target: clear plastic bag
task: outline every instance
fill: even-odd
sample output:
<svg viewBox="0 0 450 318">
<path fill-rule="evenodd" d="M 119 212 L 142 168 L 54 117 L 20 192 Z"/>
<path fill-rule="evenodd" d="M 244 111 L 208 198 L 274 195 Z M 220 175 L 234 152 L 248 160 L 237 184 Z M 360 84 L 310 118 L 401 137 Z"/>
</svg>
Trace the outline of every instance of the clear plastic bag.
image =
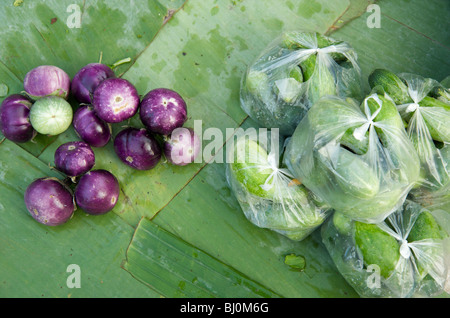
<svg viewBox="0 0 450 318">
<path fill-rule="evenodd" d="M 254 120 L 264 127 L 271 128 L 279 128 L 282 135 L 291 135 L 310 107 L 322 96 L 328 95 L 347 96 L 362 100 L 361 72 L 357 60 L 357 55 L 351 46 L 346 42 L 338 41 L 314 32 L 293 31 L 284 33 L 272 42 L 247 69 L 241 81 L 240 99 L 243 110 Z"/>
<path fill-rule="evenodd" d="M 375 75 L 370 83 L 374 90 L 388 94 L 396 103 L 400 114 L 407 125 L 407 133 L 417 152 L 421 163 L 421 171 L 419 185 L 411 191 L 410 197 L 427 207 L 445 208 L 450 213 L 450 150 L 450 92 L 436 80 L 408 73 L 393 74 L 386 70 L 375 70 Z"/>
<path fill-rule="evenodd" d="M 334 209 L 346 214 L 350 218 L 363 222 L 378 223 L 399 207 L 419 178 L 419 159 L 411 142 L 408 138 L 401 118 L 393 102 L 381 95 L 373 94 L 364 99 L 360 105 L 352 99 L 345 99 L 333 96 L 323 97 L 310 109 L 306 117 L 302 120 L 288 143 L 284 159 L 285 164 L 297 179 Z"/>
<path fill-rule="evenodd" d="M 341 213 L 335 213 L 321 228 L 322 240 L 339 271 L 361 297 L 430 297 L 437 296 L 445 292 L 449 293 L 449 265 L 446 253 L 449 235 L 448 231 L 449 219 L 448 214 L 442 214 L 443 218 L 436 218 L 434 214 L 412 201 L 406 200 L 401 208 L 389 215 L 385 221 L 377 224 L 368 224 L 350 220 Z"/>
<path fill-rule="evenodd" d="M 421 182 L 419 186 L 411 190 L 409 194 L 409 198 L 414 201 L 419 203 L 423 206 L 433 211 L 437 210 L 441 210 L 445 211 L 450 214 L 450 183 L 448 180 L 442 184 L 436 183 L 433 179 L 429 179 Z M 450 142 L 449 144 L 445 144 L 442 148 L 438 149 L 439 154 L 442 159 L 442 166 L 446 168 L 439 171 L 444 171 L 448 178 L 448 173 L 450 169 Z"/>
<path fill-rule="evenodd" d="M 247 219 L 258 227 L 265 228 L 275 231 L 293 240 L 298 241 L 302 240 L 323 223 L 331 209 L 295 180 L 287 169 L 279 167 L 279 152 L 277 147 L 270 148 L 273 144 L 260 142 L 244 135 L 237 138 L 235 146 L 227 149 L 227 156 L 226 175 L 230 188 L 237 199 Z"/>
</svg>

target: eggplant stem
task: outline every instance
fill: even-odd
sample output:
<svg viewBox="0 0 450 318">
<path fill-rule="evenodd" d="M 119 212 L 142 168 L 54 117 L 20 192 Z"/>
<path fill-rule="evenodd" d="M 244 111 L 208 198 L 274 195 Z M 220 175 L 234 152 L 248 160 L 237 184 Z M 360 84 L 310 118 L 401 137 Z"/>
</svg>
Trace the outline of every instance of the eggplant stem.
<svg viewBox="0 0 450 318">
<path fill-rule="evenodd" d="M 123 64 L 131 62 L 131 58 L 129 56 L 128 58 L 122 59 L 116 62 L 110 66 L 113 70 L 117 67 Z"/>
</svg>

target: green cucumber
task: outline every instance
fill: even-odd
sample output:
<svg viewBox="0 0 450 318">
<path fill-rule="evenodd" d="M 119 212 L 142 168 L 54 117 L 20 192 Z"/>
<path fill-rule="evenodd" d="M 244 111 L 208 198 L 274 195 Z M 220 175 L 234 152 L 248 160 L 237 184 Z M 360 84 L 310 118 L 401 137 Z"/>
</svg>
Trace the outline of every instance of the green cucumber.
<svg viewBox="0 0 450 318">
<path fill-rule="evenodd" d="M 337 41 L 331 38 L 325 36 L 321 34 L 317 33 L 317 44 L 318 48 L 324 48 L 342 43 L 342 41 Z M 344 54 L 343 54 L 339 52 L 329 52 L 331 53 L 327 53 L 335 60 L 335 62 L 339 64 L 344 62 L 348 60 L 347 59 Z"/>
<path fill-rule="evenodd" d="M 265 93 L 263 93 L 267 90 L 268 84 L 268 76 L 265 72 L 253 70 L 250 70 L 247 75 L 246 80 L 246 87 L 248 91 L 249 92 L 256 97 L 260 99 L 263 99 Z"/>
<path fill-rule="evenodd" d="M 333 224 L 337 230 L 341 235 L 344 235 L 349 236 L 353 234 L 354 228 L 354 223 L 352 219 L 348 217 L 344 214 L 339 212 L 334 212 L 333 217 Z"/>
<path fill-rule="evenodd" d="M 439 240 L 443 238 L 440 227 L 431 213 L 427 211 L 423 210 L 419 215 L 416 220 L 407 238 L 407 242 L 413 242 L 430 239 L 435 240 Z M 425 267 L 429 267 L 433 257 L 437 251 L 431 246 L 423 246 L 421 249 L 422 253 L 426 253 L 427 257 L 425 263 L 417 262 L 417 268 L 419 273 L 421 277 L 424 277 L 427 271 Z"/>
<path fill-rule="evenodd" d="M 380 107 L 382 107 L 376 117 L 372 120 L 375 122 L 383 122 L 392 126 L 398 127 L 400 129 L 404 129 L 404 124 L 396 106 L 392 101 L 382 95 L 377 94 L 377 96 L 381 102 L 381 106 L 380 106 L 376 100 L 372 98 L 367 98 L 367 104 L 370 110 L 371 114 L 374 114 Z M 364 113 L 364 101 L 361 105 L 361 109 Z"/>
<path fill-rule="evenodd" d="M 294 66 L 289 72 L 288 77 L 281 78 L 274 81 L 273 89 L 276 95 L 286 103 L 294 103 L 301 94 L 302 90 L 303 75 L 301 70 L 299 66 Z"/>
<path fill-rule="evenodd" d="M 381 109 L 373 121 L 376 122 L 382 122 L 390 127 L 389 132 L 385 132 L 383 127 L 375 127 L 375 130 L 379 139 L 383 145 L 390 153 L 390 159 L 394 162 L 395 167 L 399 168 L 403 167 L 400 176 L 405 179 L 408 183 L 413 183 L 419 179 L 420 165 L 419 159 L 414 149 L 413 144 L 409 142 L 404 126 L 404 123 L 395 105 L 391 100 L 384 97 L 378 94 L 378 98 L 382 101 Z M 381 106 L 372 98 L 367 100 L 369 108 L 372 114 Z M 404 151 L 410 147 L 410 151 Z M 398 128 L 395 130 L 391 129 L 393 128 Z"/>
<path fill-rule="evenodd" d="M 328 95 L 337 95 L 335 79 L 330 70 L 324 65 L 315 65 L 318 66 L 314 73 L 309 80 L 309 87 L 308 95 L 311 105 L 313 105 L 322 97 Z"/>
<path fill-rule="evenodd" d="M 355 242 L 361 253 L 366 266 L 372 265 L 376 265 L 380 268 L 380 273 L 384 278 L 388 278 L 395 269 L 400 257 L 400 246 L 396 239 L 381 229 L 375 224 L 371 224 L 359 222 L 355 222 Z"/>
<path fill-rule="evenodd" d="M 343 192 L 359 198 L 368 199 L 372 198 L 378 194 L 380 187 L 380 181 L 376 173 L 372 167 L 359 156 L 341 147 L 338 157 L 337 165 L 335 169 L 336 170 L 336 174 L 335 178 Z"/>
<path fill-rule="evenodd" d="M 294 79 L 298 82 L 301 83 L 305 80 L 303 80 L 303 75 L 302 71 L 300 67 L 296 65 L 297 66 L 292 67 L 292 68 L 289 73 L 289 77 Z"/>
<path fill-rule="evenodd" d="M 347 129 L 347 130 L 342 137 L 340 141 L 341 145 L 346 147 L 356 154 L 361 155 L 366 153 L 368 149 L 369 141 L 369 131 L 366 131 L 366 132 L 364 136 L 365 137 L 360 140 L 354 137 L 354 130 L 358 127 L 354 127 Z"/>
<path fill-rule="evenodd" d="M 445 102 L 441 100 L 429 96 L 425 96 L 419 103 L 420 106 L 427 107 L 441 107 L 445 109 L 446 110 L 450 111 L 450 103 Z"/>
<path fill-rule="evenodd" d="M 369 75 L 368 80 L 369 84 L 372 89 L 378 86 L 382 87 L 382 88 L 394 101 L 398 105 L 404 104 L 413 102 L 408 93 L 408 88 L 405 84 L 397 75 L 390 71 L 385 69 L 376 69 Z"/>
<path fill-rule="evenodd" d="M 285 48 L 293 50 L 302 49 L 307 49 L 307 47 L 302 44 L 298 41 L 300 35 L 300 37 L 304 36 L 298 32 L 293 31 L 291 32 L 286 32 L 282 34 L 281 39 L 281 46 Z"/>
<path fill-rule="evenodd" d="M 300 67 L 302 71 L 303 75 L 303 78 L 305 82 L 309 80 L 313 74 L 316 66 L 316 54 L 311 54 L 313 55 L 308 56 L 305 60 L 300 63 Z"/>
<path fill-rule="evenodd" d="M 450 142 L 450 127 L 449 123 L 450 117 L 450 104 L 449 104 L 428 96 L 427 96 L 419 102 L 419 105 L 423 107 L 438 107 L 443 109 L 443 113 L 435 120 L 427 116 L 423 116 L 424 120 L 432 138 L 434 140 L 442 142 Z"/>
<path fill-rule="evenodd" d="M 434 87 L 432 91 L 429 94 L 430 97 L 433 97 L 445 103 L 450 103 L 450 90 L 440 85 L 435 87 Z"/>
<path fill-rule="evenodd" d="M 266 150 L 255 141 L 244 136 L 236 141 L 234 152 L 234 159 L 230 166 L 237 181 L 244 185 L 245 188 L 251 193 L 257 196 L 267 198 L 272 196 L 274 191 L 274 187 L 266 191 L 262 187 L 273 171 L 270 167 L 268 161 L 268 155 Z"/>
<path fill-rule="evenodd" d="M 407 241 L 410 242 L 418 241 L 426 239 L 440 239 L 444 237 L 442 237 L 440 228 L 437 222 L 431 213 L 427 211 L 423 210 L 419 215 L 416 220 L 408 236 Z"/>
</svg>

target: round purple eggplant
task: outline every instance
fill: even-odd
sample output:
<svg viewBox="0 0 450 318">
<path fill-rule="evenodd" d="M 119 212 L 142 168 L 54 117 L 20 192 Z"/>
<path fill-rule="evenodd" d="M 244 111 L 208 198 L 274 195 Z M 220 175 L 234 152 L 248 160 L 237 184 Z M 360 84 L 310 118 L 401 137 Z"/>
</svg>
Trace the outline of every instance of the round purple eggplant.
<svg viewBox="0 0 450 318">
<path fill-rule="evenodd" d="M 161 149 L 156 139 L 144 128 L 138 129 L 139 128 L 128 127 L 118 133 L 114 140 L 114 149 L 119 158 L 127 165 L 138 170 L 149 170 L 156 166 L 161 158 Z"/>
<path fill-rule="evenodd" d="M 93 170 L 88 172 L 81 177 L 75 189 L 74 195 L 77 206 L 84 210 L 87 214 L 98 215 L 104 214 L 112 210 L 118 201 L 120 190 L 119 182 L 113 174 L 105 170 L 100 169 L 98 170 Z"/>
<path fill-rule="evenodd" d="M 26 74 L 24 81 L 24 88 L 26 92 L 32 99 L 36 100 L 42 97 L 53 95 L 67 99 L 70 87 L 70 78 L 66 72 L 60 68 L 52 65 L 42 65 L 33 69 Z"/>
<path fill-rule="evenodd" d="M 183 166 L 192 163 L 200 152 L 201 144 L 200 140 L 197 134 L 195 134 L 194 130 L 190 128 L 180 127 L 182 128 L 176 128 L 165 142 L 164 145 L 164 153 L 167 160 L 171 163 L 175 165 Z"/>
<path fill-rule="evenodd" d="M 87 172 L 92 169 L 95 163 L 95 155 L 89 144 L 82 141 L 74 141 L 65 143 L 59 146 L 55 152 L 54 159 L 56 169 L 64 173 L 68 176 L 72 178 L 77 177 Z"/>
<path fill-rule="evenodd" d="M 71 92 L 77 101 L 81 103 L 92 104 L 92 96 L 95 90 L 102 81 L 108 78 L 115 78 L 116 76 L 112 69 L 108 66 L 104 64 L 98 63 L 90 63 L 85 66 L 79 70 L 72 80 L 71 87 Z"/>
<path fill-rule="evenodd" d="M 50 226 L 55 226 L 60 225 L 68 221 L 72 216 L 76 208 L 72 192 L 59 180 L 55 178 L 39 178 L 32 182 L 26 189 L 24 197 L 26 208 L 33 218 L 40 223 Z"/>
<path fill-rule="evenodd" d="M 127 80 L 119 78 L 109 78 L 102 81 L 98 86 L 94 92 L 93 101 L 93 106 L 95 111 L 100 118 L 109 123 L 117 123 L 128 119 L 135 115 L 139 107 L 140 99 L 136 88 Z"/>
<path fill-rule="evenodd" d="M 98 117 L 93 109 L 88 105 L 83 105 L 76 111 L 73 117 L 73 126 L 75 131 L 80 138 L 91 146 L 94 147 L 102 147 L 106 145 L 109 141 L 111 137 L 111 125 Z"/>
<path fill-rule="evenodd" d="M 176 92 L 172 90 L 164 88 L 158 88 L 153 90 L 152 90 L 145 95 L 140 105 L 140 118 L 143 124 L 152 132 L 164 135 L 169 135 L 174 129 L 182 126 L 187 119 L 187 108 L 184 99 Z"/>
<path fill-rule="evenodd" d="M 23 143 L 31 140 L 37 133 L 32 126 L 29 119 L 29 114 L 32 103 L 27 97 L 17 94 L 13 94 L 4 99 L 0 107 L 0 130 L 6 138 L 14 142 Z"/>
</svg>

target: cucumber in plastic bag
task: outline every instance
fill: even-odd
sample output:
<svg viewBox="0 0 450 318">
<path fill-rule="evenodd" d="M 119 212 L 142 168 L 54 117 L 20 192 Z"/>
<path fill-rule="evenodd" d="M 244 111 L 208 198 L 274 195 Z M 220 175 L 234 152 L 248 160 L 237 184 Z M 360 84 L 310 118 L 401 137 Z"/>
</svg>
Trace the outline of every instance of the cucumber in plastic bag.
<svg viewBox="0 0 450 318">
<path fill-rule="evenodd" d="M 400 208 L 390 215 L 382 222 L 375 224 L 369 224 L 351 220 L 341 213 L 336 212 L 321 228 L 322 240 L 339 271 L 360 296 L 365 297 L 433 297 L 443 294 L 446 290 L 448 268 L 449 264 L 445 258 L 445 245 L 449 238 L 448 228 L 449 224 L 449 215 L 443 214 L 439 217 L 413 201 L 406 200 Z"/>
<path fill-rule="evenodd" d="M 310 107 L 323 96 L 329 95 L 348 96 L 358 99 L 362 99 L 361 74 L 355 51 L 348 43 L 332 39 L 315 32 L 292 31 L 284 33 L 270 44 L 247 69 L 242 78 L 240 94 L 241 107 L 249 116 L 263 127 L 272 128 L 279 128 L 283 135 L 291 135 L 300 121 L 305 115 Z"/>
<path fill-rule="evenodd" d="M 345 99 L 334 96 L 324 97 L 315 104 L 301 122 L 288 142 L 284 158 L 285 164 L 297 179 L 334 209 L 357 221 L 372 223 L 380 222 L 403 203 L 408 193 L 419 179 L 419 159 L 412 143 L 408 138 L 400 116 L 392 100 L 381 95 L 371 94 L 360 104 L 351 99 Z"/>
<path fill-rule="evenodd" d="M 450 142 L 450 101 L 447 87 L 433 79 L 420 76 L 415 74 L 405 73 L 395 74 L 387 70 L 374 70 L 369 78 L 369 84 L 377 91 L 382 91 L 396 102 L 396 106 L 407 125 L 408 138 L 412 141 L 421 162 L 420 184 L 411 191 L 410 198 L 429 208 L 445 208 L 450 214 L 450 161 L 444 152 Z"/>
<path fill-rule="evenodd" d="M 275 231 L 293 240 L 298 241 L 305 238 L 323 223 L 331 209 L 295 180 L 287 169 L 279 167 L 279 154 L 273 145 L 265 146 L 257 140 L 244 135 L 237 138 L 236 142 L 232 148 L 234 153 L 228 150 L 228 161 L 226 167 L 227 180 L 232 191 L 239 203 L 247 219 L 257 226 Z M 243 155 L 235 154 L 244 148 L 248 153 Z M 243 162 L 235 161 L 244 158 Z"/>
</svg>

